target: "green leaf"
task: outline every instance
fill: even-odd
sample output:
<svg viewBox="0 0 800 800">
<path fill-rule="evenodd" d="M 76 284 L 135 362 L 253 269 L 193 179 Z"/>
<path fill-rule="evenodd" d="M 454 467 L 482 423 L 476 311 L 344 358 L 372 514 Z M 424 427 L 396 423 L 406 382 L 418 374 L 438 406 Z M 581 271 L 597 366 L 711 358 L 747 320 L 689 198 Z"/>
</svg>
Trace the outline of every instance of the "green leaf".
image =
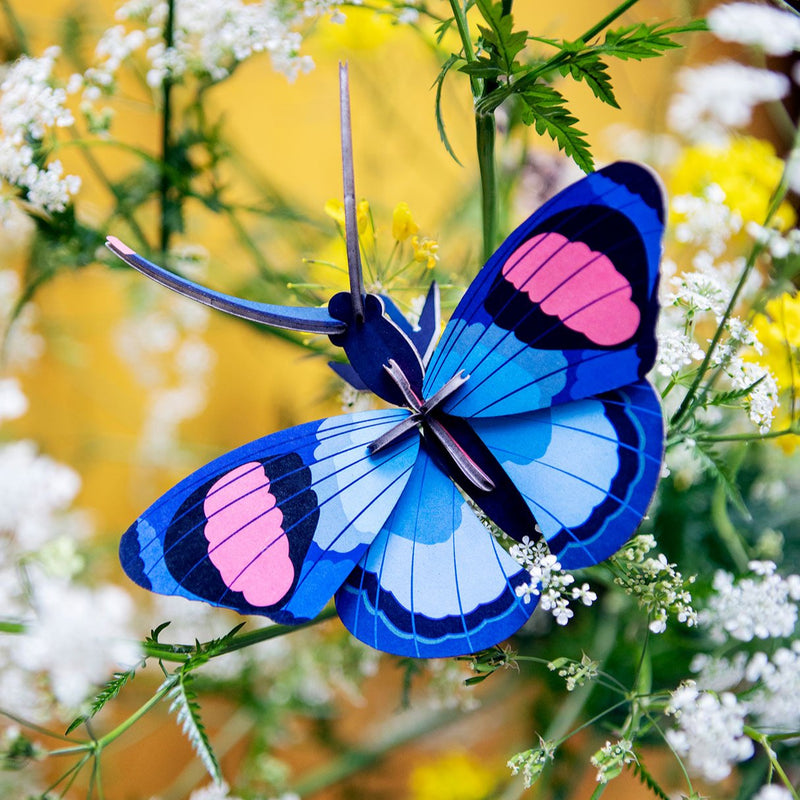
<svg viewBox="0 0 800 800">
<path fill-rule="evenodd" d="M 751 516 L 736 481 L 735 468 L 731 469 L 731 460 L 722 455 L 708 442 L 698 439 L 696 443 L 697 450 L 707 470 L 717 480 L 724 490 L 726 495 L 736 508 L 746 518 L 750 520 Z"/>
<path fill-rule="evenodd" d="M 481 58 L 479 60 L 467 63 L 459 67 L 459 71 L 464 73 L 470 76 L 485 79 L 495 79 L 504 74 L 503 70 L 489 60 Z"/>
<path fill-rule="evenodd" d="M 463 166 L 456 155 L 450 143 L 446 130 L 441 108 L 441 96 L 445 78 L 451 69 L 456 66 L 465 63 L 461 57 L 451 53 L 451 56 L 445 61 L 435 82 L 436 91 L 435 94 L 435 116 L 437 128 L 440 138 L 447 152 L 459 166 Z"/>
<path fill-rule="evenodd" d="M 513 27 L 513 18 L 511 14 L 503 14 L 503 2 L 490 3 L 490 0 L 476 0 L 476 5 L 489 27 L 479 26 L 483 48 L 490 53 L 491 60 L 495 62 L 502 74 L 511 75 L 520 67 L 515 59 L 526 46 L 528 37 L 528 31 L 515 31 Z"/>
<path fill-rule="evenodd" d="M 707 30 L 704 20 L 698 20 L 686 25 L 670 26 L 660 23 L 649 25 L 644 23 L 628 26 L 607 32 L 604 41 L 594 48 L 605 54 L 624 60 L 641 60 L 658 56 L 669 50 L 683 46 L 671 37 L 677 34 Z"/>
<path fill-rule="evenodd" d="M 116 672 L 95 697 L 92 702 L 89 711 L 73 720 L 65 731 L 65 735 L 68 735 L 78 727 L 92 718 L 111 700 L 117 697 L 119 693 L 128 682 L 135 677 L 135 668 L 122 672 Z"/>
<path fill-rule="evenodd" d="M 671 800 L 670 796 L 665 792 L 653 777 L 642 764 L 638 757 L 630 766 L 634 773 L 645 786 L 660 800 Z"/>
<path fill-rule="evenodd" d="M 222 782 L 222 773 L 217 759 L 209 740 L 200 715 L 200 706 L 193 685 L 194 677 L 192 673 L 183 668 L 179 671 L 177 683 L 169 692 L 167 696 L 171 700 L 170 711 L 176 713 L 176 720 L 211 777 L 218 784 Z"/>
<path fill-rule="evenodd" d="M 597 54 L 590 52 L 577 53 L 561 70 L 562 74 L 568 74 L 576 80 L 585 82 L 589 87 L 594 95 L 603 102 L 615 108 L 620 108 L 614 95 L 607 65 L 601 60 Z"/>
<path fill-rule="evenodd" d="M 557 91 L 550 86 L 543 84 L 537 84 L 519 95 L 525 105 L 522 116 L 525 124 L 534 125 L 537 133 L 549 135 L 566 154 L 585 172 L 591 172 L 593 168 L 593 160 L 584 133 L 577 128 L 577 119 L 567 110 L 565 98 Z"/>
</svg>

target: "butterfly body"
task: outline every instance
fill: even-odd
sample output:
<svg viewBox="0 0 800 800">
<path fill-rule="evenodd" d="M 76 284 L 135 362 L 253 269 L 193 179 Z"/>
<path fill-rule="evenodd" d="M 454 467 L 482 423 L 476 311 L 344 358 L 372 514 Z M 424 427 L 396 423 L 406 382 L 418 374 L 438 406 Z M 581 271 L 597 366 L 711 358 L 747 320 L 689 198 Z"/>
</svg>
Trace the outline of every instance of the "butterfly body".
<svg viewBox="0 0 800 800">
<path fill-rule="evenodd" d="M 410 326 L 390 299 L 366 293 L 358 306 L 347 293 L 336 295 L 315 321 L 345 353 L 350 364 L 333 364 L 335 371 L 358 388 L 365 388 L 396 408 L 340 415 L 279 432 L 229 452 L 184 480 L 147 510 L 122 538 L 121 560 L 128 574 L 142 586 L 292 623 L 312 619 L 333 596 L 341 618 L 352 634 L 381 650 L 418 657 L 464 654 L 498 643 L 524 624 L 534 607 L 522 588 L 531 578 L 475 515 L 474 506 L 514 539 L 543 537 L 566 569 L 590 566 L 610 556 L 630 537 L 646 512 L 659 476 L 664 428 L 658 398 L 644 376 L 653 364 L 663 200 L 658 180 L 644 167 L 620 162 L 592 174 L 557 195 L 510 235 L 479 273 L 456 308 L 438 343 L 438 293 L 431 288 L 418 326 Z M 117 251 L 136 267 L 141 258 Z M 281 315 L 270 308 L 270 324 Z"/>
</svg>

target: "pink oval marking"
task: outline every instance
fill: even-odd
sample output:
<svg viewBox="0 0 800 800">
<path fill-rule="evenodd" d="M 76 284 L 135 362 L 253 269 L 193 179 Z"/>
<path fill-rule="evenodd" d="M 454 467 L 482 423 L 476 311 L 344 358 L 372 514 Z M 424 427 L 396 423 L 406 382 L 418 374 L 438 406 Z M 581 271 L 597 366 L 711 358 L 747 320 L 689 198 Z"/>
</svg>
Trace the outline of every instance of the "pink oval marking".
<svg viewBox="0 0 800 800">
<path fill-rule="evenodd" d="M 607 346 L 620 344 L 634 335 L 641 321 L 641 313 L 632 299 L 631 285 L 605 254 L 591 249 L 583 242 L 570 240 L 558 232 L 537 234 L 517 249 L 503 265 L 502 274 L 515 288 L 527 294 L 531 301 L 538 304 L 545 313 L 558 318 L 569 328 L 581 333 L 597 345 Z"/>
<path fill-rule="evenodd" d="M 261 463 L 251 462 L 239 466 L 216 481 L 207 493 L 204 503 L 204 512 L 207 519 L 204 531 L 208 544 L 209 557 L 227 586 L 232 590 L 242 592 L 247 602 L 255 606 L 269 606 L 281 600 L 291 588 L 295 572 L 289 553 L 289 541 L 282 527 L 283 514 L 270 490 L 270 482 Z"/>
</svg>

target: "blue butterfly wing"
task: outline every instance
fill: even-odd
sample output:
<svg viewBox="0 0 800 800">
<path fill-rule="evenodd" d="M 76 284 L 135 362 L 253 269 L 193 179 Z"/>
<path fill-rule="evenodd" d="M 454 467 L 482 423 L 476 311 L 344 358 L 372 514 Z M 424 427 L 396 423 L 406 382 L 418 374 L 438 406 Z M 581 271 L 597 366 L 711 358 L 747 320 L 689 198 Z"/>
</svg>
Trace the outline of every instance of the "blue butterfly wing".
<svg viewBox="0 0 800 800">
<path fill-rule="evenodd" d="M 408 416 L 405 410 L 393 409 L 343 415 L 300 425 L 249 443 L 219 458 L 192 474 L 154 503 L 121 538 L 120 557 L 125 572 L 137 583 L 158 593 L 179 595 L 290 624 L 315 618 L 362 557 L 392 510 L 410 476 L 419 448 L 419 436 L 408 437 L 380 454 L 369 455 L 367 445 Z"/>
<path fill-rule="evenodd" d="M 487 417 L 471 421 L 476 431 L 501 464 L 530 508 L 552 552 L 557 555 L 564 568 L 572 569 L 596 564 L 616 552 L 634 532 L 647 510 L 659 478 L 663 447 L 663 424 L 658 396 L 647 381 L 641 381 L 594 397 L 510 417 Z"/>
<path fill-rule="evenodd" d="M 432 357 L 423 388 L 424 397 L 430 397 L 460 370 L 470 376 L 468 382 L 444 404 L 446 412 L 466 418 L 515 414 L 587 397 L 639 380 L 651 368 L 655 354 L 658 267 L 664 223 L 664 199 L 658 180 L 646 167 L 621 161 L 586 177 L 556 195 L 508 237 L 479 273 L 455 310 Z"/>
<path fill-rule="evenodd" d="M 531 580 L 527 572 L 509 555 L 476 516 L 450 479 L 426 452 L 424 443 L 411 475 L 398 502 L 376 539 L 336 595 L 337 612 L 351 633 L 374 648 L 399 655 L 415 657 L 440 657 L 467 654 L 492 646 L 511 635 L 525 623 L 534 609 L 534 602 L 525 603 L 516 593 L 516 587 Z"/>
</svg>

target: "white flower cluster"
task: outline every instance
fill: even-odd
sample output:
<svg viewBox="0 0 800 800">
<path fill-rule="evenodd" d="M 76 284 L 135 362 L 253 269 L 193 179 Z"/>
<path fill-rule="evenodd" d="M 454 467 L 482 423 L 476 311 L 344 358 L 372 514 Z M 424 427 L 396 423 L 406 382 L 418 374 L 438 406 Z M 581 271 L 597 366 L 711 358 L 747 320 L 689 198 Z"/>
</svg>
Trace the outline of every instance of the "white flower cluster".
<svg viewBox="0 0 800 800">
<path fill-rule="evenodd" d="M 786 76 L 769 70 L 752 67 L 731 61 L 722 61 L 699 67 L 684 67 L 678 73 L 677 80 L 680 90 L 672 98 L 667 114 L 668 126 L 690 141 L 723 141 L 727 139 L 730 130 L 743 128 L 751 122 L 754 107 L 765 102 L 780 100 L 788 93 L 791 84 Z"/>
<path fill-rule="evenodd" d="M 596 779 L 598 783 L 604 784 L 621 774 L 624 765 L 636 760 L 632 742 L 626 739 L 621 739 L 615 742 L 607 741 L 603 747 L 591 757 L 590 762 L 598 769 Z"/>
<path fill-rule="evenodd" d="M 23 195 L 30 207 L 39 212 L 58 212 L 64 210 L 72 197 L 78 192 L 81 182 L 79 177 L 65 174 L 61 163 L 58 159 L 42 165 L 42 148 L 52 129 L 72 125 L 74 121 L 72 114 L 66 106 L 67 91 L 54 85 L 53 71 L 59 48 L 50 48 L 39 58 L 23 56 L 8 69 L 0 87 L 0 180 Z M 7 200 L 6 209 L 0 208 L 0 219 L 8 219 Z"/>
<path fill-rule="evenodd" d="M 721 260 L 732 236 L 742 229 L 742 217 L 726 205 L 723 189 L 711 183 L 701 195 L 680 195 L 672 199 L 672 210 L 680 217 L 674 229 L 677 240 L 697 249 L 692 260 L 693 270 L 685 270 L 678 275 L 672 262 L 665 263 L 665 275 L 673 274 L 666 282 L 662 297 L 663 309 L 658 325 L 659 348 L 655 366 L 658 374 L 677 382 L 683 373 L 704 357 L 709 340 L 699 341 L 698 331 L 721 324 L 736 284 L 745 268 L 745 259 Z M 779 391 L 774 376 L 768 368 L 744 359 L 738 353 L 745 347 L 760 352 L 761 346 L 752 330 L 734 313 L 725 318 L 725 337 L 718 343 L 710 363 L 711 368 L 721 367 L 732 390 L 746 390 L 740 401 L 752 422 L 762 434 L 770 430 L 779 401 Z M 756 270 L 752 269 L 738 297 L 742 301 L 750 300 L 761 286 L 762 279 Z"/>
<path fill-rule="evenodd" d="M 731 690 L 740 693 L 739 706 L 747 715 L 751 723 L 770 733 L 789 733 L 800 729 L 800 641 L 794 640 L 787 646 L 778 647 L 772 653 L 741 651 L 719 656 L 702 653 L 693 658 L 691 667 L 700 688 L 717 692 Z M 778 576 L 773 562 L 751 562 L 750 568 L 756 577 L 745 577 L 736 582 L 726 573 L 718 573 L 714 582 L 714 592 L 699 616 L 700 624 L 708 629 L 712 639 L 723 645 L 728 652 L 734 641 L 750 642 L 756 639 L 788 638 L 794 634 L 797 620 L 797 604 L 800 599 L 800 575 Z"/>
<path fill-rule="evenodd" d="M 598 673 L 599 664 L 584 653 L 579 661 L 561 657 L 547 664 L 549 671 L 557 671 L 558 676 L 565 679 L 566 689 L 570 692 L 597 677 Z"/>
<path fill-rule="evenodd" d="M 699 690 L 693 681 L 687 681 L 672 693 L 666 712 L 675 716 L 677 727 L 666 732 L 667 741 L 676 752 L 687 760 L 689 767 L 711 781 L 720 781 L 729 775 L 733 765 L 752 757 L 754 750 L 753 741 L 744 734 L 746 709 L 738 703 L 735 695 L 725 692 L 718 696 L 709 692 Z"/>
<path fill-rule="evenodd" d="M 753 239 L 766 247 L 773 259 L 781 259 L 800 254 L 800 229 L 793 228 L 784 234 L 775 228 L 762 226 L 754 222 L 748 222 L 745 228 L 747 232 Z"/>
<path fill-rule="evenodd" d="M 130 0 L 117 11 L 118 24 L 104 33 L 96 49 L 96 63 L 84 78 L 95 93 L 86 99 L 94 99 L 99 92 L 112 86 L 119 66 L 136 51 L 148 45 L 145 54 L 148 65 L 147 82 L 157 88 L 167 77 L 177 81 L 190 74 L 216 82 L 226 78 L 238 64 L 258 53 L 268 53 L 275 70 L 292 79 L 314 67 L 311 58 L 300 54 L 302 35 L 297 29 L 305 20 L 328 13 L 336 17 L 340 14 L 333 0 L 317 0 L 313 3 L 292 5 L 271 0 L 249 3 L 238 0 L 183 0 L 175 5 L 172 44 L 168 48 L 163 39 L 168 12 L 167 0 Z M 126 24 L 139 26 L 128 30 Z"/>
<path fill-rule="evenodd" d="M 568 588 L 575 582 L 574 576 L 564 572 L 556 557 L 550 553 L 543 539 L 533 542 L 527 535 L 520 543 L 516 543 L 509 548 L 510 555 L 527 570 L 530 576 L 530 582 L 517 586 L 516 593 L 527 604 L 532 596 L 540 597 L 539 605 L 543 610 L 551 613 L 559 625 L 566 625 L 575 614 L 569 605 L 570 600 L 578 600 L 587 606 L 592 605 L 597 597 L 586 582 L 579 587 Z"/>
<path fill-rule="evenodd" d="M 692 606 L 692 597 L 687 587 L 694 582 L 694 577 L 685 579 L 666 558 L 663 553 L 654 558 L 647 555 L 655 546 L 655 539 L 649 535 L 640 535 L 633 538 L 611 560 L 620 573 L 613 580 L 628 594 L 636 598 L 638 603 L 650 616 L 649 628 L 654 633 L 664 633 L 669 615 L 675 615 L 679 622 L 691 627 L 697 623 L 697 613 Z"/>
<path fill-rule="evenodd" d="M 793 800 L 793 795 L 789 790 L 776 784 L 767 784 L 759 789 L 751 800 Z"/>
<path fill-rule="evenodd" d="M 553 761 L 556 748 L 555 742 L 545 741 L 540 736 L 540 747 L 531 749 L 516 754 L 506 763 L 513 775 L 522 774 L 525 788 L 529 788 L 538 779 L 548 762 Z"/>
<path fill-rule="evenodd" d="M 800 575 L 791 575 L 785 578 L 776 572 L 775 564 L 771 562 L 751 562 L 749 566 L 754 575 L 737 580 L 729 573 L 720 570 L 715 575 L 713 583 L 714 592 L 705 608 L 699 613 L 698 622 L 708 630 L 713 640 L 722 643 L 731 638 L 743 641 L 789 636 L 794 630 L 798 615 L 797 604 L 800 600 Z"/>
<path fill-rule="evenodd" d="M 707 21 L 710 29 L 720 39 L 756 47 L 771 55 L 785 56 L 800 48 L 800 18 L 796 14 L 766 5 L 746 2 L 734 2 L 715 7 L 707 14 Z"/>
<path fill-rule="evenodd" d="M 716 184 L 709 184 L 703 191 L 702 195 L 677 195 L 671 199 L 671 209 L 679 218 L 674 228 L 674 235 L 679 242 L 693 245 L 706 251 L 715 258 L 723 254 L 731 236 L 741 230 L 742 222 L 740 214 L 725 204 L 725 192 Z"/>
</svg>

